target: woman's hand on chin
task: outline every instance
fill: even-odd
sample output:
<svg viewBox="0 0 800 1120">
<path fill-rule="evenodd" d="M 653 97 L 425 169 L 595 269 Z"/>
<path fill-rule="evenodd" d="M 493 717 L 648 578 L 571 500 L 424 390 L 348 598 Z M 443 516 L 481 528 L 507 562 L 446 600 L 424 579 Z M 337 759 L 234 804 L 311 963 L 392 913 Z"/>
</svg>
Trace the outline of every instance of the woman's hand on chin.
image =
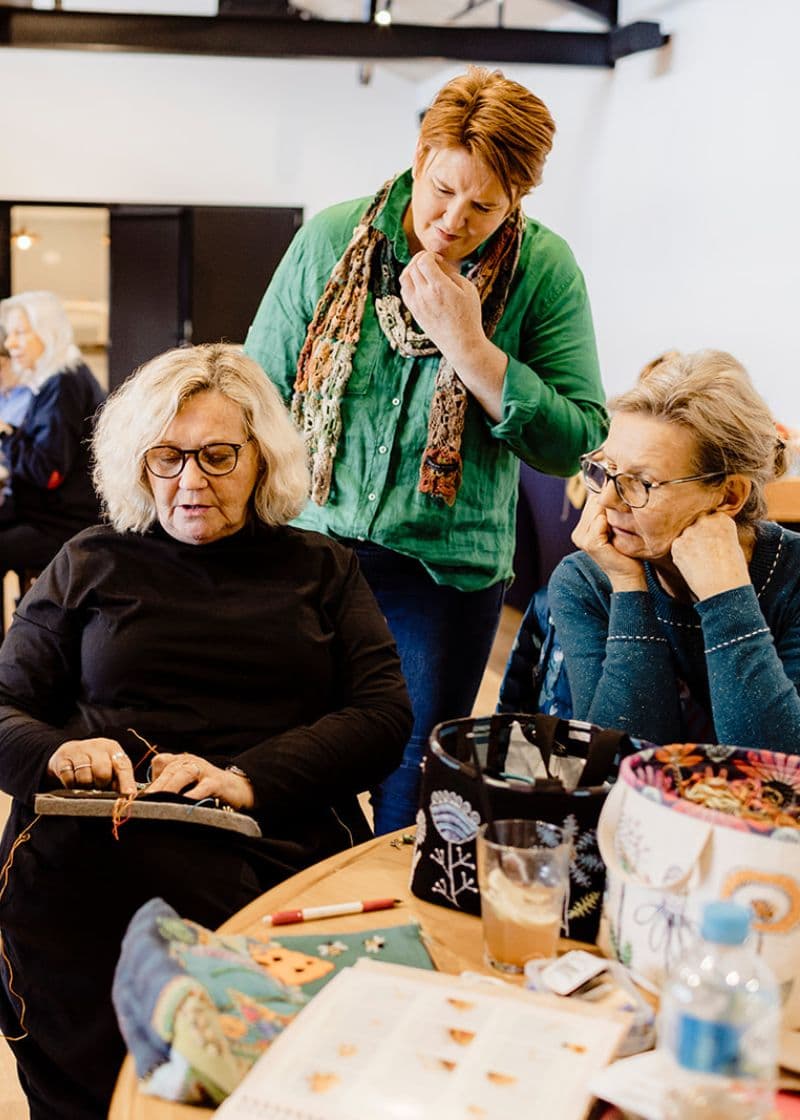
<svg viewBox="0 0 800 1120">
<path fill-rule="evenodd" d="M 487 341 L 483 329 L 480 297 L 477 288 L 469 281 L 462 277 L 453 265 L 436 254 L 426 251 L 417 253 L 403 271 L 400 278 L 400 291 L 404 303 L 426 335 L 458 370 L 464 354 Z"/>
<path fill-rule="evenodd" d="M 671 546 L 672 560 L 696 598 L 702 600 L 738 587 L 746 586 L 751 582 L 746 558 L 740 542 L 736 522 L 725 513 L 715 512 L 709 514 L 702 513 L 676 537 Z"/>
<path fill-rule="evenodd" d="M 642 591 L 647 589 L 645 570 L 641 561 L 624 555 L 615 548 L 611 540 L 608 523 L 605 511 L 596 498 L 590 494 L 587 499 L 581 517 L 572 534 L 572 540 L 574 544 L 592 558 L 608 577 L 615 592 L 634 591 Z"/>
<path fill-rule="evenodd" d="M 254 788 L 248 778 L 242 774 L 215 766 L 207 760 L 187 753 L 173 754 L 162 752 L 153 757 L 151 765 L 152 780 L 146 791 L 148 794 L 161 792 L 180 793 L 191 799 L 199 801 L 208 798 L 217 798 L 235 809 L 249 809 L 255 806 Z"/>
</svg>

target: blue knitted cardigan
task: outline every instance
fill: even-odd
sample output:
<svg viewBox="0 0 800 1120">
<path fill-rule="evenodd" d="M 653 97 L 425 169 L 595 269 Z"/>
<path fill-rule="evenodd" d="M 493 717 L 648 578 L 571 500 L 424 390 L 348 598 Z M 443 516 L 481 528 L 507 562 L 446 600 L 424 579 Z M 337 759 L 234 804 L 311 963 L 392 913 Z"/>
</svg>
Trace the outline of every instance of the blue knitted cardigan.
<svg viewBox="0 0 800 1120">
<path fill-rule="evenodd" d="M 648 591 L 612 593 L 609 580 L 593 560 L 580 551 L 563 559 L 549 583 L 550 608 L 564 652 L 575 716 L 658 743 L 707 741 L 800 754 L 800 535 L 771 522 L 760 522 L 749 571 L 752 583 L 691 605 L 674 600 L 660 586 L 651 567 L 646 564 Z"/>
</svg>

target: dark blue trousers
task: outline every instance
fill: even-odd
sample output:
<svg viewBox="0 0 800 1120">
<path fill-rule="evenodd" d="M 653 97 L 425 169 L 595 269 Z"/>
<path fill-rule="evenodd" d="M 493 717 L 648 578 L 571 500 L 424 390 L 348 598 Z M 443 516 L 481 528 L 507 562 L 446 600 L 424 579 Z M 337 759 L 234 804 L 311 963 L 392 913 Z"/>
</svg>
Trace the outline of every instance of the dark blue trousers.
<svg viewBox="0 0 800 1120">
<path fill-rule="evenodd" d="M 385 616 L 396 642 L 413 707 L 414 724 L 401 767 L 371 793 L 377 835 L 413 824 L 418 806 L 421 760 L 433 726 L 444 720 L 470 715 L 498 625 L 505 587 L 501 581 L 481 591 L 467 592 L 437 584 L 419 561 L 368 542 L 346 541 L 358 554 L 361 567 Z"/>
</svg>

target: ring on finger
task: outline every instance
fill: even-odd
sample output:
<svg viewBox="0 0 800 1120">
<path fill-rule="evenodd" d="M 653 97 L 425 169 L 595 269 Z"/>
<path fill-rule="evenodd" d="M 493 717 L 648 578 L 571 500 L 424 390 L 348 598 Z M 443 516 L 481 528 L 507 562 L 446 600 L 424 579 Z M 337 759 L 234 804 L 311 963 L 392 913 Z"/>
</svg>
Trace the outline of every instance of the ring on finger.
<svg viewBox="0 0 800 1120">
<path fill-rule="evenodd" d="M 124 751 L 117 751 L 111 755 L 112 762 L 128 758 Z"/>
<path fill-rule="evenodd" d="M 92 769 L 92 763 L 84 763 L 82 764 L 74 765 L 72 769 L 76 772 L 80 770 L 87 769 Z"/>
<path fill-rule="evenodd" d="M 74 771 L 74 765 L 70 762 L 58 768 L 57 773 L 61 774 L 68 771 Z"/>
</svg>

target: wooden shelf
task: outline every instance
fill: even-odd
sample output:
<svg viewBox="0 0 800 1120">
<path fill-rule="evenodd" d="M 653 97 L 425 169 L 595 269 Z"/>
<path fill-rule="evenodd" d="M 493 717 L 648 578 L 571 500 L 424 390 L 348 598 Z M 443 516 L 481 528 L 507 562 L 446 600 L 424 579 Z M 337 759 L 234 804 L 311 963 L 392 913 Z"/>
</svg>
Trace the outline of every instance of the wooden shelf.
<svg viewBox="0 0 800 1120">
<path fill-rule="evenodd" d="M 771 520 L 782 523 L 800 523 L 800 476 L 791 476 L 774 481 L 766 486 L 766 493 L 768 508 L 768 515 Z"/>
</svg>

